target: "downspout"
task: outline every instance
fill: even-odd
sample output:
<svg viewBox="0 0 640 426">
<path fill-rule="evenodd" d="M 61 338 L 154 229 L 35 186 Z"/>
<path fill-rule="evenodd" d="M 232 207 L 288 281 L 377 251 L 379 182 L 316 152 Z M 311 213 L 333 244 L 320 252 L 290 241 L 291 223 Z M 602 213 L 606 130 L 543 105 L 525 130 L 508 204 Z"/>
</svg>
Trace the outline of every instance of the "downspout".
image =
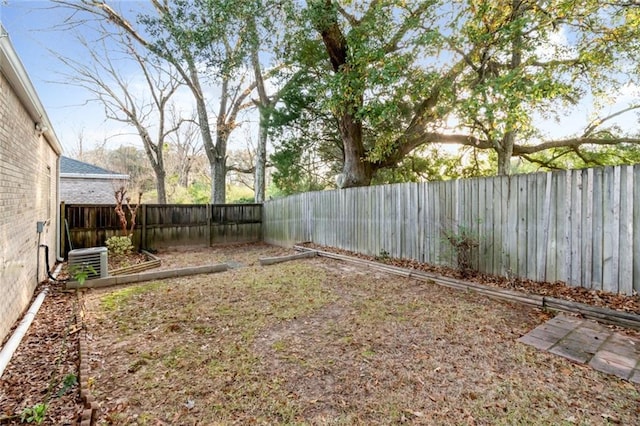
<svg viewBox="0 0 640 426">
<path fill-rule="evenodd" d="M 19 346 L 41 306 L 49 290 L 49 286 L 47 285 L 36 298 L 18 326 L 15 330 L 10 338 L 0 352 L 0 379 L 10 361 L 15 351 Z M 60 263 L 54 272 L 54 276 L 58 275 L 62 266 Z"/>
<path fill-rule="evenodd" d="M 58 156 L 56 162 L 56 207 L 57 211 L 56 216 L 57 218 L 55 226 L 56 226 L 56 243 L 55 254 L 57 262 L 64 262 L 64 258 L 61 255 L 61 231 L 62 227 L 61 223 L 60 208 L 60 156 Z"/>
</svg>

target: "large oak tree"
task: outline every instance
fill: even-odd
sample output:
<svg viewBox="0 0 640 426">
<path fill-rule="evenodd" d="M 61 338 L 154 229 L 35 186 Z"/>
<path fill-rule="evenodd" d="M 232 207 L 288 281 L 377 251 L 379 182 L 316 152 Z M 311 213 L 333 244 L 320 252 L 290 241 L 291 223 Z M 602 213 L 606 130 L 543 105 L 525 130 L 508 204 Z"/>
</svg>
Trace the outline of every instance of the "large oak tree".
<svg viewBox="0 0 640 426">
<path fill-rule="evenodd" d="M 532 154 L 562 147 L 577 153 L 584 146 L 640 143 L 637 137 L 600 127 L 619 112 L 597 119 L 582 134 L 552 140 L 535 128 L 534 115 L 559 112 L 575 105 L 589 95 L 596 96 L 620 87 L 626 77 L 624 68 L 637 71 L 637 59 L 623 54 L 638 49 L 638 6 L 599 2 L 506 0 L 502 1 L 472 0 L 454 4 L 436 1 L 354 1 L 310 0 L 301 11 L 300 31 L 291 35 L 292 52 L 302 67 L 314 66 L 316 81 L 305 89 L 312 91 L 314 106 L 331 112 L 335 122 L 324 123 L 336 127 L 340 135 L 342 171 L 337 182 L 342 187 L 368 185 L 378 170 L 396 166 L 416 149 L 431 144 L 460 144 L 478 150 L 491 150 L 497 154 L 497 174 L 508 174 L 511 156 L 530 158 Z M 563 31 L 571 35 L 567 45 L 553 46 L 553 38 Z M 455 128 L 447 127 L 447 121 L 457 123 Z M 626 113 L 638 106 L 624 107 Z"/>
</svg>

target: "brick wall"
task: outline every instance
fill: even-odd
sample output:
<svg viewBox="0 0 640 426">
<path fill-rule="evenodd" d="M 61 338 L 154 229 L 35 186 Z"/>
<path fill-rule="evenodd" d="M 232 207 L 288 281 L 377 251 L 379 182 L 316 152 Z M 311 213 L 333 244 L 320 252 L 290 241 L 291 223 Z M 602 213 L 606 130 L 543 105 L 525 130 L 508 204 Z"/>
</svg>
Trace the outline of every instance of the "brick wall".
<svg viewBox="0 0 640 426">
<path fill-rule="evenodd" d="M 36 132 L 35 125 L 4 76 L 0 73 L 0 341 L 4 340 L 12 326 L 29 305 L 38 281 L 46 278 L 44 250 L 38 248 L 37 221 L 48 221 L 39 243 L 50 246 L 50 263 L 52 267 L 55 262 L 56 245 L 57 197 L 56 190 L 57 156 L 45 139 Z M 40 266 L 38 274 L 38 261 L 40 257 Z"/>
<path fill-rule="evenodd" d="M 115 191 L 122 186 L 126 186 L 126 181 L 116 179 L 88 178 L 66 177 L 62 176 L 60 182 L 60 200 L 68 204 L 115 204 Z"/>
</svg>

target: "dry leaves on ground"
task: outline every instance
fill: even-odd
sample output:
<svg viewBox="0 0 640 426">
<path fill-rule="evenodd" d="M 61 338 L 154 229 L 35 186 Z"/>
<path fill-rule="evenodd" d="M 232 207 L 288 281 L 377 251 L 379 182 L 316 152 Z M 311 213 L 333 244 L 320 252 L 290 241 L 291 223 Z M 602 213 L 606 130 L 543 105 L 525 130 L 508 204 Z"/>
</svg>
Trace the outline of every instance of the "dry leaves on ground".
<svg viewBox="0 0 640 426">
<path fill-rule="evenodd" d="M 92 335 L 92 374 L 96 378 L 94 392 L 104 405 L 102 424 L 330 424 L 391 424 L 409 422 L 413 424 L 602 424 L 605 415 L 614 417 L 624 424 L 633 424 L 639 415 L 640 397 L 636 386 L 516 342 L 518 338 L 541 322 L 541 311 L 409 279 L 400 278 L 327 259 L 317 258 L 264 267 L 247 258 L 247 266 L 226 273 L 168 280 L 134 287 L 93 292 L 88 296 L 89 324 Z M 230 260 L 243 255 L 228 253 Z"/>
<path fill-rule="evenodd" d="M 158 253 L 165 268 L 227 262 L 238 268 L 223 274 L 203 275 L 87 293 L 89 312 L 90 354 L 93 391 L 103 408 L 100 424 L 245 424 L 249 423 L 370 424 L 605 424 L 612 421 L 632 425 L 640 414 L 639 387 L 515 342 L 517 338 L 549 317 L 545 312 L 411 280 L 391 276 L 328 259 L 310 259 L 261 268 L 257 258 L 291 254 L 290 250 L 261 244 L 209 248 L 178 248 Z M 55 291 L 47 298 L 25 341 L 0 382 L 0 415 L 18 416 L 22 409 L 43 400 L 52 382 L 56 393 L 64 387 L 60 380 L 76 369 L 77 355 L 74 329 L 67 326 L 74 313 L 75 295 Z M 45 424 L 69 424 L 79 411 L 76 388 L 52 399 Z M 15 417 L 9 424 L 19 424 Z"/>
<path fill-rule="evenodd" d="M 75 316 L 77 299 L 75 294 L 60 292 L 60 286 L 55 286 L 50 291 L 27 333 L 4 372 L 0 381 L 0 424 L 21 424 L 20 417 L 24 410 L 32 408 L 38 404 L 48 404 L 43 424 L 52 425 L 71 425 L 81 410 L 77 384 L 78 360 L 77 341 L 79 329 L 76 325 Z"/>
</svg>

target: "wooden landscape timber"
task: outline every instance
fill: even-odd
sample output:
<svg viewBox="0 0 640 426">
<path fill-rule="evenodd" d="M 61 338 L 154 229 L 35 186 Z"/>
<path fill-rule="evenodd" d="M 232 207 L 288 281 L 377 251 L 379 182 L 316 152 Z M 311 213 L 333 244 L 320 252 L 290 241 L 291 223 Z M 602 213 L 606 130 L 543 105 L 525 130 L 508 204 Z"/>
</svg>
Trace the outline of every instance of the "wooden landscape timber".
<svg viewBox="0 0 640 426">
<path fill-rule="evenodd" d="M 276 257 L 260 258 L 259 261 L 262 266 L 266 266 L 294 260 L 306 258 L 315 257 L 319 254 L 316 253 L 318 252 L 309 251 L 303 252 L 292 255 Z"/>
<path fill-rule="evenodd" d="M 114 276 L 110 276 L 103 278 L 88 280 L 81 284 L 76 281 L 67 282 L 65 286 L 66 290 L 73 289 L 98 288 L 110 287 L 118 285 L 135 283 L 186 276 L 200 274 L 207 274 L 227 271 L 229 269 L 228 264 L 219 264 L 191 267 L 180 268 L 176 269 L 145 272 L 134 274 Z"/>
<path fill-rule="evenodd" d="M 147 251 L 143 250 L 141 252 L 149 259 L 145 262 L 129 266 L 124 267 L 109 271 L 109 276 L 123 275 L 142 272 L 147 270 L 156 268 L 161 265 L 161 259 Z"/>
</svg>

